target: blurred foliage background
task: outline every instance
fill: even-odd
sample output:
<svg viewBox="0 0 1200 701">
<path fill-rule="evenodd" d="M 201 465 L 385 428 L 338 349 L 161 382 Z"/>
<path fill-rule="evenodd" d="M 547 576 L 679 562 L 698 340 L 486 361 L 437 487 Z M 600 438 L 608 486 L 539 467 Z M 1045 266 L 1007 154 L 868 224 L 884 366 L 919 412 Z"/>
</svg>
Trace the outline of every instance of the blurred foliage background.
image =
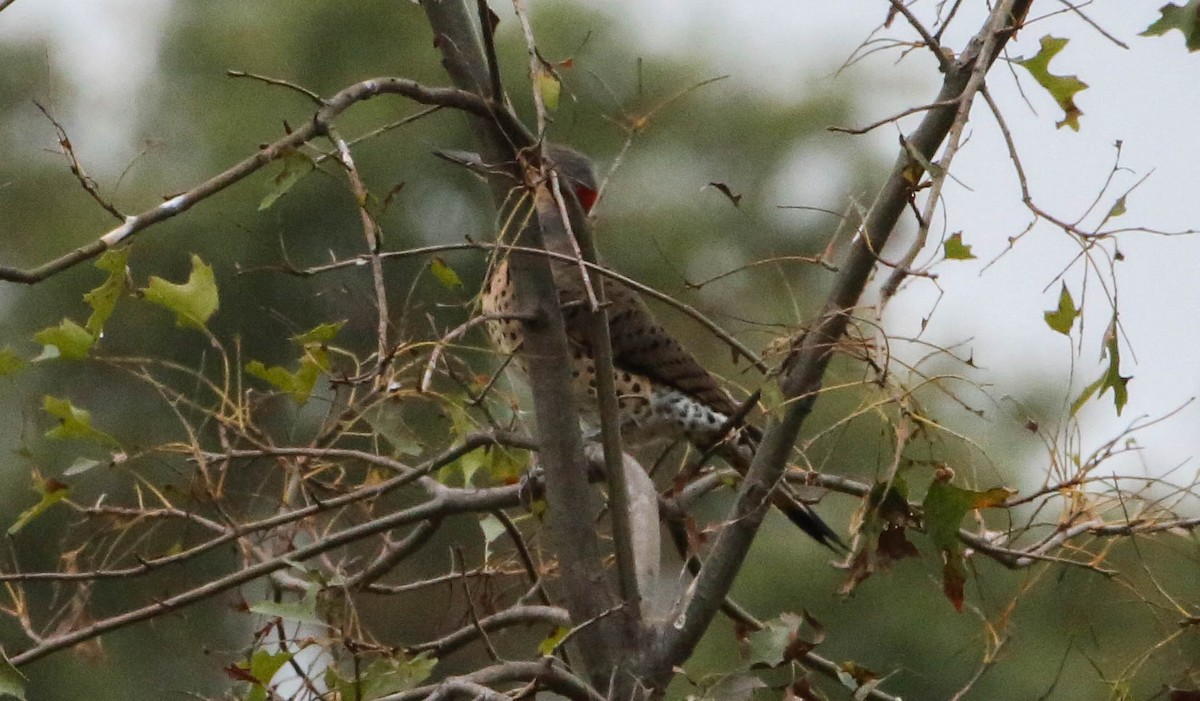
<svg viewBox="0 0 1200 701">
<path fill-rule="evenodd" d="M 612 176 L 597 226 L 602 254 L 611 266 L 705 311 L 758 349 L 814 314 L 832 275 L 820 266 L 792 261 L 757 266 L 697 287 L 705 280 L 769 257 L 821 255 L 838 226 L 835 215 L 779 207 L 801 205 L 839 211 L 868 199 L 891 157 L 824 130 L 828 124 L 860 123 L 855 96 L 878 87 L 854 78 L 822 83 L 791 100 L 740 84 L 736 76 L 687 91 L 712 75 L 700 45 L 691 54 L 643 60 L 621 25 L 579 3 L 538 3 L 533 18 L 542 53 L 551 61 L 571 60 L 552 137 L 589 152 L 606 172 L 630 135 L 628 125 L 658 107 Z M 1131 698 L 1149 698 L 1200 658 L 1195 635 L 1155 650 L 1154 645 L 1176 631 L 1177 611 L 1141 593 L 1149 576 L 1185 601 L 1200 599 L 1196 548 L 1164 537 L 1121 547 L 1109 561 L 1123 571 L 1117 578 L 1053 564 L 1012 573 L 987 560 L 972 559 L 967 611 L 957 614 L 942 594 L 937 555 L 921 541 L 923 557 L 871 578 L 848 600 L 836 595 L 844 574 L 773 514 L 734 593 L 761 616 L 806 609 L 829 629 L 819 652 L 836 660 L 853 660 L 889 677 L 883 688 L 909 699 L 948 698 L 972 677 L 998 636 L 1011 635 L 968 698 L 1084 700 L 1106 697 L 1146 652 Z M 241 159 L 312 113 L 306 100 L 291 91 L 224 75 L 232 68 L 285 79 L 326 95 L 367 76 L 400 75 L 436 85 L 445 83 L 422 13 L 415 4 L 367 0 L 351 3 L 215 0 L 174 4 L 157 59 L 158 76 L 128 109 L 142 147 L 95 171 L 101 190 L 126 212 L 140 211 Z M 257 209 L 275 171 L 259 174 L 136 238 L 130 263 L 136 287 L 152 275 L 182 281 L 193 252 L 215 267 L 222 299 L 212 331 L 246 358 L 281 364 L 295 357 L 287 337 L 326 321 L 348 320 L 338 342 L 368 353 L 374 345 L 370 274 L 358 267 L 304 279 L 280 271 L 284 259 L 299 268 L 357 255 L 365 249 L 352 194 L 336 170 L 329 166 L 302 181 L 266 212 Z M 58 110 L 73 97 L 42 44 L 0 43 L 0 129 L 7 157 L 0 159 L 0 259 L 11 265 L 34 265 L 94 238 L 115 223 L 81 191 L 56 150 L 53 129 L 32 104 L 39 100 L 72 132 L 89 114 Z M 159 620 L 104 636 L 102 644 L 56 655 L 30 666 L 32 699 L 216 697 L 232 686 L 221 669 L 242 656 L 256 622 L 230 594 Z M 42 395 L 63 396 L 93 412 L 95 423 L 133 449 L 173 439 L 179 427 L 159 396 L 104 363 L 51 361 L 0 380 L 0 522 L 9 523 L 34 500 L 30 475 L 58 476 L 84 448 L 42 438 L 54 420 L 40 410 Z M 380 196 L 403 184 L 382 219 L 387 249 L 490 239 L 493 225 L 485 191 L 473 177 L 431 156 L 433 149 L 471 147 L 462 117 L 443 111 L 362 143 L 354 153 L 370 189 Z M 960 442 L 931 437 L 918 452 L 910 481 L 924 486 L 933 460 L 970 468 L 960 472 L 977 486 L 1037 484 L 1044 477 L 1022 415 L 989 406 L 981 420 L 932 390 L 922 396 L 938 419 L 979 441 L 987 458 Z M 387 267 L 400 336 L 425 339 L 465 319 L 486 260 L 478 251 L 442 255 L 466 283 L 462 291 L 447 290 L 426 271 L 428 259 L 400 259 Z M 37 355 L 31 334 L 65 317 L 83 317 L 80 295 L 103 278 L 88 264 L 34 287 L 0 286 L 2 340 L 27 356 Z M 177 328 L 165 310 L 124 300 L 97 347 L 100 354 L 162 357 L 196 368 L 215 361 L 202 335 Z M 888 412 L 865 412 L 818 442 L 810 459 L 821 469 L 870 481 L 892 459 Z M 427 596 L 361 602 L 379 638 L 401 646 L 447 631 L 461 622 L 462 597 L 448 590 Z M 138 580 L 99 582 L 91 592 L 95 618 L 133 606 L 233 563 L 229 553 L 217 553 L 191 565 Z M 55 568 L 60 542 L 80 542 L 66 509 L 54 510 L 10 540 L 5 560 L 27 570 Z M 819 431 L 870 402 L 875 393 L 861 364 L 838 364 L 828 384 L 852 383 L 822 401 L 809 431 Z M 659 309 L 666 323 L 734 384 L 754 388 L 760 379 L 731 362 L 726 348 L 677 312 Z M 807 152 L 838 153 L 827 178 L 840 187 L 826 202 L 791 199 L 789 175 Z M 506 85 L 523 114 L 531 115 L 525 49 L 517 23 L 507 16 L 498 29 Z M 98 469 L 70 482 L 74 501 L 129 497 L 138 489 L 130 470 Z M 353 108 L 338 125 L 350 138 L 421 109 L 386 96 Z M 719 620 L 687 672 L 694 681 L 721 670 L 738 651 L 732 625 Z M 411 576 L 445 570 L 450 541 L 466 538 L 476 559 L 483 548 L 468 518 L 424 547 Z M 320 418 L 320 406 L 300 410 L 280 404 L 279 429 L 303 437 Z M 67 588 L 28 585 L 34 612 L 70 604 Z M 146 464 L 137 473 L 167 488 L 187 489 L 172 464 Z M 819 509 L 843 529 L 856 505 L 834 494 Z M 3 618 L 0 642 L 11 655 L 23 647 L 21 632 Z M 1021 401 L 1032 412 L 1047 399 L 1032 386 Z M 447 673 L 469 667 L 471 652 L 446 660 Z M 709 184 L 715 181 L 743 196 L 738 207 Z M 705 504 L 704 516 L 719 518 L 722 498 Z M 481 372 L 493 363 L 486 354 L 475 354 Z M 90 144 L 74 144 L 86 167 Z"/>
</svg>

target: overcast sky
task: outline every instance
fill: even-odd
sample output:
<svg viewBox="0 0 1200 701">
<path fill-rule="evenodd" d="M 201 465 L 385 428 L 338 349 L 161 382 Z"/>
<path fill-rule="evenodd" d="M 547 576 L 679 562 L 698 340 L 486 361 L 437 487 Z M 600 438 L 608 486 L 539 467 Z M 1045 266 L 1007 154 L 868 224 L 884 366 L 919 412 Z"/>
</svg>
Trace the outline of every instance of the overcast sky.
<svg viewBox="0 0 1200 701">
<path fill-rule="evenodd" d="M 1124 141 L 1122 163 L 1132 171 L 1117 177 L 1117 195 L 1151 170 L 1153 174 L 1128 200 L 1124 223 L 1174 231 L 1200 227 L 1200 143 L 1195 129 L 1200 109 L 1200 53 L 1188 55 L 1178 32 L 1162 39 L 1136 36 L 1156 18 L 1158 2 L 1103 0 L 1087 6 L 1087 15 L 1130 47 L 1125 51 L 1069 13 L 1025 28 L 1010 55 L 1032 56 L 1045 33 L 1072 39 L 1050 68 L 1056 74 L 1076 74 L 1091 86 L 1078 96 L 1082 130 L 1056 129 L 1057 107 L 1021 68 L 996 67 L 989 82 L 1015 136 L 1037 203 L 1065 219 L 1074 219 L 1090 204 L 1113 164 L 1115 140 Z M 993 119 L 977 107 L 968 143 L 953 167 L 957 181 L 946 189 L 950 231 L 960 231 L 980 260 L 937 267 L 944 296 L 925 280 L 914 281 L 890 309 L 885 323 L 893 332 L 910 336 L 938 302 L 924 338 L 945 345 L 972 339 L 971 351 L 1000 396 L 1034 383 L 1054 387 L 1066 402 L 1101 372 L 1098 355 L 1107 315 L 1094 275 L 1090 281 L 1082 357 L 1076 362 L 1073 389 L 1062 380 L 1072 365 L 1072 345 L 1043 325 L 1041 312 L 1055 307 L 1060 285 L 1053 280 L 1079 250 L 1068 237 L 1043 223 L 986 272 L 980 272 L 1030 221 Z M 710 49 L 712 69 L 779 95 L 795 95 L 826 82 L 886 13 L 881 0 L 849 0 L 845 2 L 624 0 L 597 5 L 625 18 L 649 56 L 698 44 Z M 89 115 L 71 135 L 78 149 L 99 162 L 91 170 L 125 163 L 134 150 L 131 109 L 142 86 L 155 79 L 155 55 L 172 4 L 167 0 L 18 0 L 0 16 L 0 42 L 48 39 L 53 48 L 47 60 L 68 75 L 79 101 L 57 107 Z M 1084 410 L 1084 450 L 1105 441 L 1139 416 L 1159 416 L 1187 402 L 1200 389 L 1200 364 L 1194 320 L 1200 305 L 1200 238 L 1126 235 L 1119 242 L 1126 259 L 1118 265 L 1119 309 L 1131 348 L 1123 345 L 1123 374 L 1132 375 L 1129 404 L 1120 418 L 1107 400 Z M 895 53 L 879 54 L 849 69 L 852 76 L 871 86 L 864 123 L 933 99 L 939 77 L 928 54 L 916 52 L 897 65 Z M 1142 436 L 1145 460 L 1155 473 L 1185 463 L 1184 483 L 1197 468 L 1194 454 L 1200 446 L 1200 407 L 1193 406 Z M 782 204 L 829 206 L 821 175 L 835 152 L 800 156 L 779 190 Z M 893 157 L 898 129 L 889 125 L 866 137 L 844 137 L 845 149 L 877 148 Z M 979 21 L 965 15 L 946 42 L 956 48 Z M 1078 300 L 1086 271 L 1076 263 L 1063 278 Z M 1034 6 L 1043 12 L 1062 8 L 1062 3 L 1042 2 Z M 1036 113 L 1022 101 L 1015 78 L 1019 80 Z M 890 35 L 908 37 L 898 18 Z"/>
</svg>

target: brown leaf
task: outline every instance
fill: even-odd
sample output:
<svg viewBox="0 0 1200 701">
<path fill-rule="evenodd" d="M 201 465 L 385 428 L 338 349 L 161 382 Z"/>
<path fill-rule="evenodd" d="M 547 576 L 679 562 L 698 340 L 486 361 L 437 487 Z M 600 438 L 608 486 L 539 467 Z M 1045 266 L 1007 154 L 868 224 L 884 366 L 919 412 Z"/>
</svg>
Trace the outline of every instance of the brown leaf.
<svg viewBox="0 0 1200 701">
<path fill-rule="evenodd" d="M 901 526 L 887 526 L 880 535 L 876 550 L 880 566 L 888 567 L 892 562 L 907 558 L 916 558 L 920 556 L 917 549 L 906 537 L 905 528 Z"/>
<path fill-rule="evenodd" d="M 260 684 L 259 680 L 252 675 L 249 670 L 242 667 L 236 664 L 229 664 L 224 669 L 225 673 L 232 679 L 236 681 L 248 682 L 252 684 Z"/>
<path fill-rule="evenodd" d="M 729 199 L 735 207 L 739 207 L 742 195 L 733 193 L 730 187 L 724 183 L 716 182 L 709 182 L 707 187 L 711 187 L 722 193 L 725 197 Z"/>
<path fill-rule="evenodd" d="M 943 591 L 958 612 L 962 612 L 964 601 L 964 590 L 965 576 L 960 557 L 956 554 L 947 554 L 946 561 L 943 568 Z"/>
<path fill-rule="evenodd" d="M 824 626 L 803 609 L 802 614 L 802 621 L 812 632 L 804 638 L 800 637 L 800 625 L 789 633 L 789 641 L 784 652 L 784 660 L 799 661 L 826 639 L 826 632 Z"/>
<path fill-rule="evenodd" d="M 843 596 L 850 596 L 858 585 L 870 576 L 874 571 L 875 567 L 869 553 L 864 550 L 854 554 L 847 567 L 847 578 L 838 593 Z"/>
</svg>

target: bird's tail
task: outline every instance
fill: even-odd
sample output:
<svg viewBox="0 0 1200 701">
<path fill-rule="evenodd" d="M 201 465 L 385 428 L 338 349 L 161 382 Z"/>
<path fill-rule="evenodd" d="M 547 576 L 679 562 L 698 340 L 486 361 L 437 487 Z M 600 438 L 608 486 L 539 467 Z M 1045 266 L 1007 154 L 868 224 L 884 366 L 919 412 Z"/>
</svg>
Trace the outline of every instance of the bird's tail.
<svg viewBox="0 0 1200 701">
<path fill-rule="evenodd" d="M 849 550 L 846 545 L 834 530 L 815 513 L 812 508 L 803 502 L 789 484 L 782 481 L 776 485 L 771 497 L 772 504 L 777 508 L 795 525 L 819 543 L 833 550 Z M 748 471 L 751 462 L 762 439 L 762 431 L 751 425 L 745 425 L 738 430 L 736 435 L 729 438 L 717 447 L 716 454 L 726 461 L 744 476 Z"/>
</svg>

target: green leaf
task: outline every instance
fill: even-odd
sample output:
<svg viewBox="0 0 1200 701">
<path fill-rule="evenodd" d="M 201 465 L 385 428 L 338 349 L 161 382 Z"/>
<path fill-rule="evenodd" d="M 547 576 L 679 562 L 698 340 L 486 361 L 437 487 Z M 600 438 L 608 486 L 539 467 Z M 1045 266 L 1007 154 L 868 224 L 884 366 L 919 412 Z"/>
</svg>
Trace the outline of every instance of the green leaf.
<svg viewBox="0 0 1200 701">
<path fill-rule="evenodd" d="M 315 162 L 308 156 L 301 151 L 291 150 L 281 158 L 282 168 L 273 178 L 271 187 L 267 195 L 260 202 L 258 210 L 263 211 L 270 208 L 278 199 L 286 193 L 298 182 L 315 169 Z"/>
<path fill-rule="evenodd" d="M 402 656 L 395 658 L 386 658 L 374 661 L 361 672 L 357 679 L 344 677 L 332 665 L 326 669 L 325 682 L 330 689 L 337 692 L 336 698 L 347 700 L 369 701 L 385 696 L 411 690 L 429 678 L 438 660 L 424 652 L 409 659 Z"/>
<path fill-rule="evenodd" d="M 271 680 L 279 670 L 293 658 L 292 653 L 284 651 L 273 653 L 260 649 L 255 651 L 248 662 L 239 662 L 238 667 L 248 673 L 255 681 L 249 694 L 245 697 L 245 701 L 266 701 L 268 694 L 267 690 Z"/>
<path fill-rule="evenodd" d="M 59 425 L 46 432 L 47 437 L 59 439 L 77 438 L 97 443 L 109 447 L 119 447 L 119 443 L 110 435 L 93 427 L 91 421 L 91 414 L 87 410 L 74 407 L 68 400 L 45 395 L 43 399 L 43 408 L 46 412 L 59 419 Z"/>
<path fill-rule="evenodd" d="M 968 512 L 974 509 L 1002 507 L 1013 491 L 1000 487 L 991 488 L 985 491 L 978 491 L 960 488 L 943 479 L 936 479 L 930 486 L 923 503 L 923 511 L 929 537 L 938 548 L 957 551 L 958 545 L 957 534 L 962 521 Z"/>
<path fill-rule="evenodd" d="M 1126 195 L 1121 195 L 1114 203 L 1107 214 L 1104 221 L 1106 222 L 1111 219 L 1124 215 L 1127 211 L 1126 206 Z"/>
<path fill-rule="evenodd" d="M 186 283 L 180 284 L 172 283 L 157 277 L 151 277 L 148 286 L 141 290 L 147 300 L 162 305 L 176 314 L 177 325 L 204 329 L 207 321 L 219 308 L 219 298 L 212 267 L 203 262 L 199 256 L 192 255 L 192 269 Z"/>
<path fill-rule="evenodd" d="M 1069 336 L 1074 320 L 1081 314 L 1074 304 L 1072 297 L 1064 283 L 1061 289 L 1057 310 L 1044 312 L 1044 318 L 1048 326 L 1055 331 Z"/>
<path fill-rule="evenodd" d="M 963 243 L 961 231 L 952 235 L 944 241 L 944 258 L 951 260 L 964 260 L 973 259 L 977 257 L 971 252 L 971 246 Z"/>
<path fill-rule="evenodd" d="M 547 70 L 541 69 L 535 73 L 536 88 L 540 93 L 545 108 L 550 111 L 554 111 L 558 108 L 561 91 L 561 83 L 557 77 L 551 72 Z"/>
<path fill-rule="evenodd" d="M 256 603 L 248 608 L 252 613 L 304 623 L 323 624 L 324 622 L 317 610 L 317 597 L 319 588 L 315 585 L 310 585 L 301 601 L 293 601 L 277 602 L 268 600 Z"/>
<path fill-rule="evenodd" d="M 297 403 L 303 405 L 309 399 L 322 370 L 318 363 L 311 360 L 306 356 L 301 362 L 298 371 L 292 372 L 281 366 L 272 366 L 268 368 L 260 361 L 252 361 L 246 365 L 246 373 L 265 381 L 281 391 L 289 393 Z"/>
<path fill-rule="evenodd" d="M 526 469 L 528 460 L 521 456 L 521 451 L 495 445 L 488 450 L 489 461 L 488 474 L 492 482 L 496 484 L 514 484 L 518 482 Z"/>
<path fill-rule="evenodd" d="M 1104 383 L 1108 372 L 1084 388 L 1071 405 L 1069 415 L 1073 418 L 1083 406 L 1091 399 Z"/>
<path fill-rule="evenodd" d="M 785 651 L 794 632 L 800 624 L 800 617 L 793 613 L 783 613 L 777 618 L 764 621 L 765 627 L 761 630 L 749 633 L 746 637 L 747 661 L 750 666 L 765 666 L 771 668 L 777 667 L 785 661 Z"/>
<path fill-rule="evenodd" d="M 1074 95 L 1089 87 L 1074 75 L 1058 76 L 1049 72 L 1049 63 L 1068 44 L 1068 39 L 1046 35 L 1041 39 L 1039 52 L 1031 58 L 1016 60 L 1015 63 L 1027 69 L 1037 82 L 1046 89 L 1064 111 L 1064 119 L 1056 123 L 1057 128 L 1067 125 L 1077 132 L 1079 129 L 1079 117 L 1083 114 L 1074 101 Z"/>
<path fill-rule="evenodd" d="M 825 639 L 825 628 L 805 611 L 802 616 L 788 611 L 775 618 L 764 621 L 765 628 L 749 633 L 745 638 L 745 647 L 747 668 L 775 668 L 785 663 L 797 660 L 812 650 Z"/>
<path fill-rule="evenodd" d="M 39 359 L 58 357 L 70 360 L 80 360 L 86 358 L 90 349 L 94 343 L 95 337 L 86 329 L 70 319 L 65 319 L 57 326 L 49 327 L 38 332 L 34 335 L 34 340 L 47 347 Z"/>
<path fill-rule="evenodd" d="M 1117 319 L 1115 315 L 1105 336 L 1104 348 L 1110 364 L 1101 379 L 1100 390 L 1100 397 L 1109 389 L 1113 390 L 1114 405 L 1119 416 L 1128 400 L 1127 384 L 1132 377 L 1120 375 L 1120 362 Z"/>
<path fill-rule="evenodd" d="M 17 373 L 28 365 L 28 361 L 19 356 L 8 346 L 0 347 L 0 377 Z"/>
<path fill-rule="evenodd" d="M 1160 8 L 1160 18 L 1143 31 L 1139 36 L 1163 36 L 1172 29 L 1178 30 L 1183 34 L 1188 52 L 1194 52 L 1200 50 L 1200 0 L 1190 0 L 1185 6 L 1170 4 L 1165 5 Z"/>
<path fill-rule="evenodd" d="M 469 486 L 473 484 L 474 477 L 481 469 L 485 469 L 489 464 L 488 452 L 486 448 L 479 448 L 468 453 L 462 456 L 457 462 L 463 476 L 464 486 Z"/>
<path fill-rule="evenodd" d="M 439 257 L 434 257 L 430 263 L 430 270 L 435 277 L 446 287 L 450 289 L 462 288 L 463 284 L 456 272 L 450 267 Z"/>
<path fill-rule="evenodd" d="M 1104 337 L 1103 353 L 1108 359 L 1109 364 L 1099 378 L 1086 386 L 1072 403 L 1069 416 L 1074 416 L 1098 391 L 1101 396 L 1109 389 L 1113 389 L 1114 405 L 1119 416 L 1128 400 L 1128 383 L 1133 377 L 1120 375 L 1120 358 L 1117 328 L 1117 318 L 1115 314 Z"/>
<path fill-rule="evenodd" d="M 126 284 L 126 269 L 129 253 L 126 247 L 107 251 L 96 263 L 95 267 L 109 273 L 104 282 L 84 295 L 84 300 L 93 310 L 84 327 L 94 337 L 99 337 L 105 323 L 113 312 Z"/>
<path fill-rule="evenodd" d="M 63 477 L 73 477 L 80 475 L 104 464 L 98 460 L 94 460 L 91 458 L 75 458 L 75 461 L 70 464 L 63 472 Z"/>
<path fill-rule="evenodd" d="M 8 661 L 7 657 L 0 653 L 0 697 L 5 696 L 11 697 L 25 701 L 25 687 L 28 679 Z"/>
<path fill-rule="evenodd" d="M 418 456 L 425 452 L 425 446 L 419 441 L 411 428 L 406 424 L 402 408 L 397 404 L 390 402 L 381 402 L 363 412 L 362 416 L 376 433 L 391 444 L 396 455 Z"/>
<path fill-rule="evenodd" d="M 489 561 L 491 545 L 501 536 L 505 534 L 506 530 L 502 522 L 492 514 L 487 514 L 480 518 L 479 523 L 485 539 L 485 545 L 484 562 Z"/>
<path fill-rule="evenodd" d="M 309 344 L 322 344 L 331 341 L 346 323 L 345 321 L 328 323 L 321 324 L 305 332 L 295 335 L 290 339 L 303 347 Z"/>
<path fill-rule="evenodd" d="M 21 513 L 17 519 L 7 530 L 8 536 L 13 536 L 26 526 L 68 495 L 68 486 L 53 479 L 48 479 L 40 486 L 41 500 Z"/>
<path fill-rule="evenodd" d="M 281 366 L 268 367 L 260 361 L 252 361 L 246 365 L 246 373 L 266 381 L 279 390 L 290 393 L 298 404 L 305 404 L 310 397 L 319 377 L 330 370 L 328 352 L 324 344 L 335 336 L 346 322 L 324 323 L 291 338 L 292 342 L 300 346 L 302 351 L 297 370 L 293 372 Z"/>
<path fill-rule="evenodd" d="M 547 637 L 542 640 L 538 646 L 539 653 L 543 656 L 549 656 L 553 654 L 566 637 L 570 630 L 567 626 L 556 626 Z"/>
</svg>

